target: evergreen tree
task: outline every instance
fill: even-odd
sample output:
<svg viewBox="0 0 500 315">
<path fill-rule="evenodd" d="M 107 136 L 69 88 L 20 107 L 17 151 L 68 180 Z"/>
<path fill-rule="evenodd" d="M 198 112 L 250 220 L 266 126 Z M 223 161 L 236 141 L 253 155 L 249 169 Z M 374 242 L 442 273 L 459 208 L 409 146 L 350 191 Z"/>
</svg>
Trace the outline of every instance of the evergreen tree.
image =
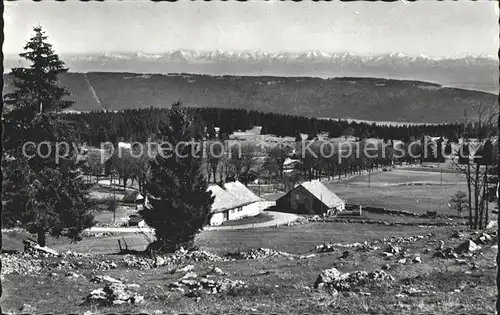
<svg viewBox="0 0 500 315">
<path fill-rule="evenodd" d="M 41 27 L 34 27 L 35 35 L 28 41 L 24 48 L 25 52 L 21 53 L 20 57 L 27 59 L 31 64 L 29 68 L 25 68 L 21 67 L 12 69 L 12 74 L 15 79 L 13 84 L 16 91 L 5 95 L 5 101 L 7 105 L 14 105 L 19 108 L 29 108 L 27 113 L 58 111 L 65 109 L 71 106 L 73 102 L 62 100 L 63 97 L 69 95 L 68 91 L 64 88 L 57 85 L 58 75 L 68 71 L 64 64 L 53 50 L 51 44 L 47 42 L 47 37 Z"/>
<path fill-rule="evenodd" d="M 200 148 L 196 148 L 195 143 L 187 143 L 192 139 L 199 138 L 203 135 L 196 134 L 192 118 L 187 113 L 180 103 L 175 103 L 169 113 L 169 124 L 165 131 L 165 138 L 172 146 L 178 148 L 173 152 L 164 152 L 164 154 L 158 154 L 151 164 L 151 176 L 147 186 L 148 193 L 151 197 L 150 202 L 152 206 L 141 211 L 146 223 L 155 229 L 156 239 L 149 249 L 161 252 L 168 252 L 176 250 L 181 246 L 188 247 L 192 245 L 196 234 L 206 224 L 214 198 L 207 189 L 207 182 L 202 172 L 202 162 Z"/>
<path fill-rule="evenodd" d="M 80 233 L 93 224 L 93 218 L 88 212 L 91 205 L 88 195 L 89 185 L 84 183 L 79 170 L 81 165 L 72 144 L 76 142 L 74 126 L 55 113 L 69 106 L 71 102 L 61 100 L 67 93 L 65 89 L 57 86 L 57 75 L 68 71 L 46 41 L 46 37 L 40 27 L 35 27 L 35 34 L 25 46 L 25 52 L 19 55 L 31 61 L 31 68 L 15 68 L 12 72 L 15 79 L 15 92 L 6 95 L 6 103 L 11 106 L 4 118 L 4 154 L 2 162 L 5 173 L 3 188 L 5 204 L 3 217 L 8 225 L 18 225 L 37 235 L 39 244 L 44 246 L 46 233 L 56 236 L 67 236 L 76 241 L 80 239 Z M 30 141 L 44 149 L 37 152 L 33 146 L 22 146 Z M 57 142 L 66 144 L 66 146 L 56 145 Z M 55 158 L 59 152 L 62 159 Z"/>
</svg>

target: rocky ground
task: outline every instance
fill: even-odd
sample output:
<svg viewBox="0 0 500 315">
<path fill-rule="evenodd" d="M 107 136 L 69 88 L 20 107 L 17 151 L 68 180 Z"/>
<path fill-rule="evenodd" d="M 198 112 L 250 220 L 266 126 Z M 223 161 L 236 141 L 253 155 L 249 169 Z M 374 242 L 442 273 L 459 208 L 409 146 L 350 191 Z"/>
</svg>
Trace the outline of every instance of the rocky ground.
<svg viewBox="0 0 500 315">
<path fill-rule="evenodd" d="M 137 254 L 119 255 L 97 255 L 68 252 L 58 253 L 45 248 L 34 248 L 30 244 L 24 253 L 1 253 L 3 287 L 2 310 L 7 313 L 80 313 L 88 315 L 105 313 L 144 312 L 151 314 L 189 312 L 240 312 L 317 314 L 494 314 L 496 262 L 496 232 L 470 233 L 455 226 L 444 232 L 434 233 L 431 228 L 419 235 L 388 238 L 363 243 L 345 244 L 328 243 L 319 244 L 306 253 L 294 254 L 264 248 L 218 254 L 198 249 L 191 251 L 181 250 L 173 254 L 151 258 Z"/>
</svg>

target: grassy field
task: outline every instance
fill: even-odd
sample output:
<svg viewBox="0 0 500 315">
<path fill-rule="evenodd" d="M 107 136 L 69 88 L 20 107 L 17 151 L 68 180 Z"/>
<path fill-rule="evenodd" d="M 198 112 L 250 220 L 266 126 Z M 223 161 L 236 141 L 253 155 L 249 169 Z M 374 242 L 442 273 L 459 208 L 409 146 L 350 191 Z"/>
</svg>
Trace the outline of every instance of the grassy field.
<svg viewBox="0 0 500 315">
<path fill-rule="evenodd" d="M 197 235 L 195 245 L 207 250 L 219 253 L 223 253 L 240 250 L 247 250 L 253 248 L 268 248 L 295 253 L 307 252 L 318 244 L 327 242 L 346 243 L 362 242 L 386 237 L 410 235 L 425 233 L 429 230 L 445 231 L 450 228 L 424 228 L 416 226 L 390 226 L 366 224 L 351 224 L 329 222 L 325 223 L 310 223 L 302 225 L 288 227 L 284 226 L 242 230 L 226 230 L 204 231 Z M 79 252 L 101 254 L 113 254 L 118 252 L 118 240 L 126 239 L 129 249 L 144 250 L 148 243 L 147 235 L 136 233 L 123 233 L 117 235 L 102 237 L 86 237 L 80 242 L 71 244 L 67 239 L 56 239 L 51 237 L 47 238 L 47 246 L 60 251 L 65 251 L 69 250 Z M 3 233 L 3 249 L 11 249 L 22 250 L 22 239 L 29 234 L 21 234 L 17 233 Z"/>
<path fill-rule="evenodd" d="M 449 239 L 450 229 L 427 229 L 399 231 L 381 231 L 387 227 L 372 230 L 373 234 L 353 226 L 349 242 L 395 233 L 401 235 L 435 233 L 435 237 L 401 245 L 408 257 L 421 256 L 422 264 L 401 264 L 396 257 L 384 258 L 380 255 L 381 249 L 368 252 L 351 250 L 348 259 L 339 258 L 343 250 L 317 255 L 309 259 L 288 259 L 284 257 L 276 257 L 254 260 L 219 262 L 191 262 L 195 267 L 194 271 L 202 277 L 215 265 L 222 269 L 230 279 L 244 281 L 249 287 L 214 295 L 202 295 L 199 301 L 168 290 L 168 285 L 180 278 L 183 274 L 169 274 L 170 267 L 141 270 L 119 265 L 117 269 L 98 271 L 82 267 L 78 272 L 88 278 L 71 279 L 64 276 L 65 270 L 57 271 L 54 276 L 47 272 L 25 276 L 7 275 L 3 280 L 2 310 L 7 311 L 17 310 L 23 303 L 33 305 L 38 313 L 82 313 L 89 311 L 95 313 L 146 313 L 150 314 L 211 313 L 344 314 L 350 315 L 367 314 L 493 314 L 496 295 L 495 286 L 495 259 L 496 249 L 490 246 L 483 246 L 480 254 L 465 260 L 474 262 L 476 269 L 471 269 L 470 265 L 461 265 L 452 260 L 433 258 L 431 253 L 425 253 L 424 249 L 434 249 L 440 240 L 445 240 L 445 246 L 455 247 L 461 240 Z M 371 294 L 342 293 L 334 295 L 325 291 L 312 289 L 315 280 L 321 270 L 334 267 L 343 272 L 380 270 L 387 263 L 390 267 L 388 271 L 396 280 L 384 286 L 363 286 L 362 291 Z M 91 291 L 104 285 L 88 281 L 94 274 L 107 275 L 116 278 L 125 278 L 127 282 L 140 285 L 136 291 L 145 297 L 146 303 L 138 305 L 125 305 L 102 307 L 82 304 L 83 298 Z M 320 238 L 301 248 L 297 244 L 303 231 L 298 226 L 297 234 L 285 229 L 281 233 L 281 249 L 294 249 L 301 253 L 308 253 L 310 248 L 321 243 Z M 221 242 L 220 238 L 236 237 L 227 233 L 218 233 L 218 237 L 204 233 L 205 242 L 214 241 L 213 246 Z M 317 236 L 336 226 L 310 225 L 310 229 L 318 232 L 308 232 Z M 409 287 L 423 291 L 420 295 L 400 296 L 401 291 Z M 343 224 L 346 228 L 330 235 L 340 240 L 351 225 Z M 268 232 L 260 234 L 261 238 L 277 236 Z M 97 259 L 119 259 L 119 257 L 107 255 Z M 249 232 L 245 242 L 252 245 L 252 236 Z M 279 245 L 269 239 L 267 245 Z M 289 244 L 283 244 L 284 236 Z"/>
<path fill-rule="evenodd" d="M 448 207 L 448 202 L 452 195 L 460 190 L 466 192 L 467 188 L 466 180 L 464 175 L 457 173 L 450 173 L 430 172 L 415 170 L 396 170 L 389 172 L 378 172 L 371 175 L 364 175 L 338 182 L 327 183 L 327 186 L 340 197 L 347 201 L 348 204 L 361 204 L 366 206 L 381 207 L 396 210 L 402 210 L 423 213 L 427 211 L 436 211 L 441 214 L 451 214 L 455 216 L 456 212 Z"/>
<path fill-rule="evenodd" d="M 412 235 L 424 233 L 429 233 L 426 231 L 446 231 L 450 228 L 424 228 L 416 226 L 392 226 L 365 224 L 348 224 L 342 223 L 328 222 L 326 223 L 310 223 L 298 226 L 286 227 L 254 229 L 237 231 L 228 230 L 220 231 L 205 231 L 198 235 L 196 240 L 196 244 L 201 247 L 217 253 L 240 250 L 247 250 L 253 248 L 269 248 L 292 253 L 304 253 L 309 251 L 316 245 L 327 242 L 331 242 L 345 244 L 368 241 L 386 237 Z"/>
</svg>

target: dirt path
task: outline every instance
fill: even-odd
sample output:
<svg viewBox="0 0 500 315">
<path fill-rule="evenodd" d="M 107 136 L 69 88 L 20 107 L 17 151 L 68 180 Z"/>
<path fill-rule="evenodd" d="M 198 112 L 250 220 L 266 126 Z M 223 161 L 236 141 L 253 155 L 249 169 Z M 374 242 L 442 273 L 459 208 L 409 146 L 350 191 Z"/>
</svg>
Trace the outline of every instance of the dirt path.
<svg viewBox="0 0 500 315">
<path fill-rule="evenodd" d="M 268 227 L 275 226 L 284 225 L 296 221 L 299 215 L 288 213 L 269 211 L 263 211 L 267 214 L 270 215 L 274 218 L 270 221 L 258 223 L 241 225 L 229 226 L 208 226 L 203 229 L 208 231 L 219 230 L 232 230 L 247 229 Z M 130 227 L 92 227 L 84 231 L 94 233 L 103 233 L 107 232 L 116 233 L 153 233 L 154 229 L 147 227 L 148 228 Z"/>
<path fill-rule="evenodd" d="M 217 230 L 232 230 L 247 229 L 268 227 L 275 226 L 284 225 L 295 221 L 298 219 L 298 215 L 290 213 L 279 212 L 271 211 L 263 211 L 274 218 L 270 221 L 257 223 L 241 225 L 227 226 L 213 226 L 205 227 L 204 230 L 210 230 L 208 231 Z"/>
</svg>

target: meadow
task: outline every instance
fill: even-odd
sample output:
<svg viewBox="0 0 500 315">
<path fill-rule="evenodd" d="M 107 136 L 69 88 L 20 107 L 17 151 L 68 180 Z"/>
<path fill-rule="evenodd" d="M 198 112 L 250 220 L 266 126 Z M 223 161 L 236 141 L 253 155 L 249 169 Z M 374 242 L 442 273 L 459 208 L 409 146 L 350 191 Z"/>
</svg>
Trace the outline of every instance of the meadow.
<svg viewBox="0 0 500 315">
<path fill-rule="evenodd" d="M 415 170 L 401 170 L 397 169 L 389 172 L 377 172 L 370 175 L 363 175 L 341 181 L 328 183 L 325 185 L 349 204 L 351 204 L 385 208 L 393 210 L 401 210 L 422 213 L 429 211 L 437 211 L 439 214 L 456 215 L 456 211 L 448 207 L 448 203 L 452 195 L 459 191 L 467 192 L 467 185 L 465 176 L 459 173 L 455 173 Z"/>
<path fill-rule="evenodd" d="M 433 237 L 401 244 L 406 257 L 421 256 L 422 263 L 400 263 L 398 257 L 384 257 L 381 253 L 383 248 L 365 251 L 350 249 L 348 258 L 341 258 L 344 248 L 302 259 L 297 256 L 293 259 L 281 256 L 258 259 L 218 262 L 192 262 L 195 274 L 205 275 L 215 266 L 223 270 L 229 279 L 244 281 L 247 287 L 212 295 L 202 294 L 198 300 L 169 290 L 170 283 L 178 281 L 182 274 L 170 272 L 175 266 L 139 270 L 119 263 L 122 256 L 94 253 L 92 260 L 112 260 L 117 262 L 118 268 L 104 271 L 88 269 L 86 260 L 77 272 L 85 277 L 71 278 L 65 276 L 66 270 L 36 273 L 27 276 L 5 275 L 3 281 L 2 308 L 7 312 L 18 309 L 22 304 L 27 303 L 36 308 L 37 312 L 61 312 L 83 313 L 89 310 L 93 314 L 116 313 L 178 314 L 183 313 L 225 313 L 356 314 L 493 314 L 495 298 L 495 247 L 483 246 L 479 255 L 465 259 L 469 263 L 459 264 L 452 259 L 432 258 L 433 251 L 443 239 L 446 245 L 453 247 L 463 240 L 449 238 L 455 228 L 401 229 L 382 226 L 347 224 L 311 224 L 303 226 L 255 231 L 229 231 L 200 234 L 197 243 L 206 248 L 232 250 L 237 250 L 236 243 L 240 240 L 245 242 L 245 249 L 260 246 L 270 246 L 304 255 L 310 254 L 313 247 L 325 241 L 344 241 L 350 243 L 357 241 L 378 239 L 382 236 L 427 235 L 433 233 Z M 379 270 L 388 265 L 388 271 L 395 279 L 392 283 L 363 286 L 360 292 L 341 292 L 337 294 L 323 290 L 313 289 L 314 281 L 322 270 L 334 267 L 343 272 Z M 84 297 L 93 290 L 104 286 L 88 281 L 96 274 L 126 279 L 127 283 L 137 284 L 135 291 L 144 296 L 146 303 L 137 305 L 98 306 L 94 304 L 82 304 Z M 404 293 L 414 289 L 412 294 Z"/>
</svg>

